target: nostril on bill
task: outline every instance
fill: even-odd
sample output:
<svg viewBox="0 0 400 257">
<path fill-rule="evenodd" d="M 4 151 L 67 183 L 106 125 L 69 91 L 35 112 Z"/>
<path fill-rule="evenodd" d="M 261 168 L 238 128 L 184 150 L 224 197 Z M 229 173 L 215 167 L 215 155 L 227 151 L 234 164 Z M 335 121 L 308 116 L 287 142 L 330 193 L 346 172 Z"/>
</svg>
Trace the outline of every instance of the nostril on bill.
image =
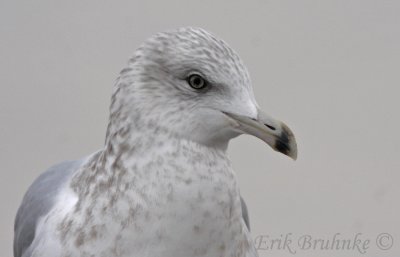
<svg viewBox="0 0 400 257">
<path fill-rule="evenodd" d="M 270 125 L 266 124 L 263 125 L 267 126 L 267 127 L 272 130 L 276 130 L 276 128 Z M 251 118 L 251 120 L 255 121 L 259 121 L 255 118 Z"/>
<path fill-rule="evenodd" d="M 276 130 L 276 128 L 270 125 L 266 124 L 263 124 L 272 130 Z"/>
</svg>

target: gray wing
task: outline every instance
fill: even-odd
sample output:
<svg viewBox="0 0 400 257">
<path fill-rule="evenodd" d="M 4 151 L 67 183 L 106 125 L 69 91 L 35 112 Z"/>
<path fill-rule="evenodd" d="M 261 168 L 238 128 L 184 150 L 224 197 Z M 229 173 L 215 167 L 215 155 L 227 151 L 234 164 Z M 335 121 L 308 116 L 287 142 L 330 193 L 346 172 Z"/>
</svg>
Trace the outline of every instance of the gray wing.
<svg viewBox="0 0 400 257">
<path fill-rule="evenodd" d="M 247 227 L 250 232 L 250 223 L 249 219 L 248 210 L 245 202 L 243 198 L 241 197 L 240 196 L 241 201 L 242 215 L 242 216 Z"/>
<path fill-rule="evenodd" d="M 14 257 L 31 257 L 31 250 L 29 248 L 34 239 L 37 222 L 39 218 L 47 214 L 52 208 L 55 202 L 55 199 L 59 190 L 77 168 L 81 165 L 82 161 L 67 161 L 54 166 L 50 168 L 38 177 L 30 187 L 26 193 L 19 208 L 15 219 L 14 230 Z"/>
</svg>

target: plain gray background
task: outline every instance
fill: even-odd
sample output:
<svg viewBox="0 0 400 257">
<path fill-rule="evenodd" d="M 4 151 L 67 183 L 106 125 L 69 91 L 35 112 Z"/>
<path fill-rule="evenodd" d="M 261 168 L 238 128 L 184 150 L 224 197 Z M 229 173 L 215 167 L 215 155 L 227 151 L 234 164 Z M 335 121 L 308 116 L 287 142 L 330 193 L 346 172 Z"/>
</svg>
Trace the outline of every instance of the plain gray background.
<svg viewBox="0 0 400 257">
<path fill-rule="evenodd" d="M 316 238 L 330 238 L 336 233 L 341 233 L 342 238 L 353 238 L 356 233 L 362 233 L 362 238 L 371 240 L 370 248 L 364 256 L 400 256 L 399 162 L 400 144 L 399 90 L 400 82 L 400 1 L 341 0 L 333 1 L 157 1 L 10 1 L 0 0 L 0 158 L 1 162 L 0 181 L 0 256 L 12 256 L 13 219 L 24 192 L 33 180 L 49 166 L 62 160 L 79 158 L 100 148 L 103 144 L 108 115 L 109 99 L 115 79 L 131 54 L 146 38 L 157 32 L 167 29 L 190 25 L 203 27 L 227 41 L 240 55 L 250 71 L 257 100 L 267 113 L 286 122 L 295 132 L 299 147 L 299 159 L 295 162 L 274 152 L 259 140 L 245 135 L 231 142 L 229 153 L 240 181 L 241 189 L 250 210 L 253 237 L 264 234 L 276 239 L 291 232 L 293 241 L 301 235 L 309 234 Z M 297 251 L 296 256 L 362 256 L 356 251 L 308 251 Z M 394 246 L 386 251 L 379 250 L 375 243 L 376 236 L 383 232 L 390 233 L 394 239 Z M 286 250 L 259 250 L 260 256 L 293 256 Z"/>
</svg>

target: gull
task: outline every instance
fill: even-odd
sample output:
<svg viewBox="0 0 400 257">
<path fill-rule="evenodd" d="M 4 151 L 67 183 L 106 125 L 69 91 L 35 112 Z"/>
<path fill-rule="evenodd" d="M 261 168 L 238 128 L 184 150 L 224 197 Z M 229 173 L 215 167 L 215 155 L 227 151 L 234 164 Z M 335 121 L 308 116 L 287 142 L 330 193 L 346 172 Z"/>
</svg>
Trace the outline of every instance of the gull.
<svg viewBox="0 0 400 257">
<path fill-rule="evenodd" d="M 199 256 L 212 257 L 223 256 L 254 257 L 257 253 L 251 237 L 246 205 L 241 197 L 236 177 L 226 153 L 229 140 L 241 134 L 249 134 L 257 137 L 276 150 L 296 160 L 297 148 L 293 133 L 285 124 L 272 118 L 260 110 L 254 96 L 248 71 L 239 57 L 223 40 L 200 28 L 185 27 L 156 34 L 141 45 L 120 74 L 115 84 L 111 102 L 109 120 L 104 148 L 80 160 L 63 162 L 50 168 L 37 178 L 26 193 L 16 215 L 14 239 L 14 257 L 21 257 L 179 257 Z"/>
</svg>

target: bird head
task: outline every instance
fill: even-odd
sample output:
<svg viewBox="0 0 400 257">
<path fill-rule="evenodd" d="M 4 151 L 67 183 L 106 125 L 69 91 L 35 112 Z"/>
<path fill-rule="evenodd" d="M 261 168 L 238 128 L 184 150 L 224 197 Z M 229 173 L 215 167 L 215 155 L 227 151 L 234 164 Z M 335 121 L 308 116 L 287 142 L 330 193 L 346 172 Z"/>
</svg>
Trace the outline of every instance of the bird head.
<svg viewBox="0 0 400 257">
<path fill-rule="evenodd" d="M 139 129 L 144 126 L 164 131 L 176 137 L 180 137 L 213 147 L 226 148 L 230 139 L 242 134 L 249 134 L 257 137 L 265 142 L 275 150 L 296 160 L 297 154 L 297 148 L 295 138 L 290 129 L 282 122 L 272 118 L 260 110 L 254 96 L 248 71 L 239 57 L 226 43 L 203 29 L 187 27 L 161 33 L 150 38 L 138 49 L 130 60 L 127 68 L 122 71 L 118 80 L 111 111 L 111 116 L 123 117 L 128 120 Z"/>
</svg>

